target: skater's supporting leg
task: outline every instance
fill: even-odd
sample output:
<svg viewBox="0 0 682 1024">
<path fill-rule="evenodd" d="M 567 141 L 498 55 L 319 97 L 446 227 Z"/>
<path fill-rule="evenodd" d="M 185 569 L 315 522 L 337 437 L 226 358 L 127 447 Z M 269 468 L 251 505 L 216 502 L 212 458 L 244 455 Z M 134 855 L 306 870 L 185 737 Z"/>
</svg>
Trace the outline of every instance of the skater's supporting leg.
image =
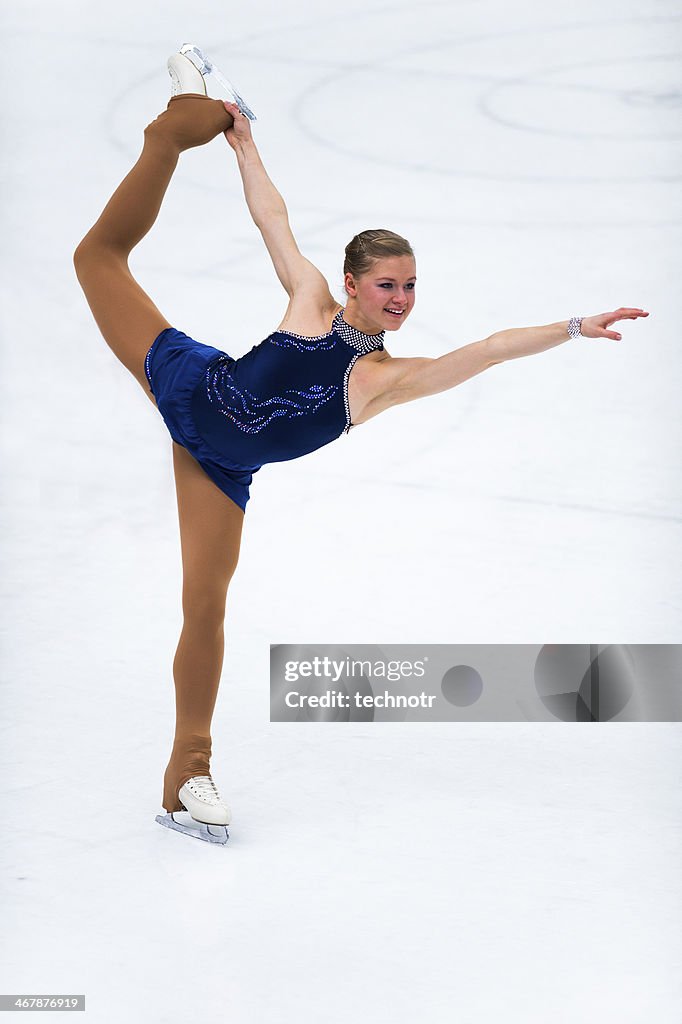
<svg viewBox="0 0 682 1024">
<path fill-rule="evenodd" d="M 238 562 L 244 514 L 240 507 L 219 490 L 185 449 L 173 442 L 173 455 L 181 539 L 183 575 L 183 627 L 173 666 L 176 698 L 176 724 L 174 744 L 169 764 L 165 772 L 162 805 L 168 811 L 179 811 L 178 789 L 192 776 L 208 775 L 211 750 L 211 723 L 219 686 L 224 652 L 224 621 L 227 589 Z"/>
<path fill-rule="evenodd" d="M 170 324 L 135 280 L 128 267 L 128 256 L 132 249 L 147 233 L 155 222 L 180 154 L 185 149 L 203 144 L 231 126 L 233 119 L 220 101 L 186 94 L 171 99 L 166 110 L 145 128 L 143 150 L 137 162 L 110 199 L 100 217 L 81 242 L 74 253 L 76 273 L 97 324 L 107 344 L 148 393 L 149 389 L 144 369 L 145 356 L 156 336 Z"/>
</svg>

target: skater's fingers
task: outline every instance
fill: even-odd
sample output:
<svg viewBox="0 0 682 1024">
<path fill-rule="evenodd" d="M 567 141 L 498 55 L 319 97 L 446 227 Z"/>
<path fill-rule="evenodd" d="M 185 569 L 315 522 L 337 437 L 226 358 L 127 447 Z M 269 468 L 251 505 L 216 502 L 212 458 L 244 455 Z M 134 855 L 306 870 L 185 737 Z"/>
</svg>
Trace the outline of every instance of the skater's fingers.
<svg viewBox="0 0 682 1024">
<path fill-rule="evenodd" d="M 233 125 L 229 131 L 233 131 L 236 137 L 241 138 L 249 138 L 251 133 L 250 122 L 237 103 L 233 103 L 229 101 L 223 100 L 224 106 L 227 112 L 231 114 L 233 119 Z"/>
</svg>

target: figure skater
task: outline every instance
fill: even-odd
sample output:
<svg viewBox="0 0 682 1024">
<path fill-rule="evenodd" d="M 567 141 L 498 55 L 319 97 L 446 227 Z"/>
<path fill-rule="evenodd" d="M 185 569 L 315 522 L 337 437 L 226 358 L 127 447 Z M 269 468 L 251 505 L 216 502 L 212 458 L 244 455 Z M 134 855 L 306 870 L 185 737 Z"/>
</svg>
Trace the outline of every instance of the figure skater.
<svg viewBox="0 0 682 1024">
<path fill-rule="evenodd" d="M 416 261 L 409 241 L 389 230 L 360 231 L 346 247 L 344 269 L 345 305 L 338 304 L 321 272 L 301 254 L 290 228 L 285 202 L 266 173 L 251 133 L 252 113 L 232 86 L 197 47 L 187 43 L 167 61 L 174 89 L 166 110 L 145 128 L 141 155 L 74 252 L 75 273 L 105 341 L 159 409 L 171 436 L 181 541 L 183 625 L 173 665 L 176 700 L 175 736 L 163 783 L 161 823 L 211 842 L 226 842 L 230 813 L 210 775 L 211 724 L 223 662 L 226 593 L 238 561 L 244 516 L 253 475 L 266 463 L 290 460 L 316 450 L 395 405 L 445 391 L 504 361 L 539 353 L 576 338 L 620 340 L 621 334 L 609 329 L 617 321 L 648 316 L 643 309 L 630 308 L 533 327 L 505 330 L 435 358 L 392 358 L 384 346 L 385 334 L 400 330 L 415 305 Z M 153 226 L 181 152 L 209 142 L 222 134 L 235 153 L 247 204 L 289 300 L 282 324 L 240 358 L 196 341 L 171 324 L 132 277 L 127 256 Z M 213 99 L 207 95 L 206 76 L 212 72 L 232 99 Z M 173 814 L 188 811 L 191 823 L 184 824 Z"/>
</svg>

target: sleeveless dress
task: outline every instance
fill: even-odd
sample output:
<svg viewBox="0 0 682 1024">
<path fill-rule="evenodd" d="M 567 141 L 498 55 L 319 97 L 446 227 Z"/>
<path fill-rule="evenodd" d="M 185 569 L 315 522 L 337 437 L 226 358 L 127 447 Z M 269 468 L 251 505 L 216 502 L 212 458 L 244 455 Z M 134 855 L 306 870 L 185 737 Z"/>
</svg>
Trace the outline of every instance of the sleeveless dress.
<svg viewBox="0 0 682 1024">
<path fill-rule="evenodd" d="M 253 475 L 265 464 L 298 458 L 327 444 L 352 429 L 348 399 L 348 380 L 358 357 L 383 348 L 384 333 L 367 335 L 345 322 L 342 309 L 335 315 L 330 332 L 310 338 L 286 331 L 275 331 L 237 360 L 217 348 L 199 343 L 174 327 L 164 329 L 154 341 L 145 358 L 145 372 L 159 410 L 174 441 L 186 448 L 218 487 L 245 511 Z"/>
</svg>

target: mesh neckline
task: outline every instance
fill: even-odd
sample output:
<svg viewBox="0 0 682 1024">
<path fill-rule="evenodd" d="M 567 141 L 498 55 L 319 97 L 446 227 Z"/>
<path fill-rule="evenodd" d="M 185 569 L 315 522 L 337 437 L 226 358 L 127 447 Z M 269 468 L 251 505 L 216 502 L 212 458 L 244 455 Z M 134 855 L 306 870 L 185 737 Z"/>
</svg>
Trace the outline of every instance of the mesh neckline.
<svg viewBox="0 0 682 1024">
<path fill-rule="evenodd" d="M 368 335 L 348 323 L 343 317 L 344 309 L 341 309 L 334 319 L 334 325 L 337 332 L 345 342 L 363 354 L 372 351 L 383 348 L 384 330 L 376 335 Z"/>
<path fill-rule="evenodd" d="M 367 334 L 347 322 L 343 316 L 345 310 L 344 306 L 337 315 L 345 326 L 359 335 L 364 338 L 372 340 L 377 340 L 382 341 L 385 336 L 385 330 L 383 330 L 377 334 Z"/>
<path fill-rule="evenodd" d="M 331 330 L 316 336 L 306 336 L 286 330 L 277 330 L 272 334 L 280 334 L 300 340 L 313 342 L 323 340 L 338 332 L 343 340 L 355 347 L 367 351 L 377 348 L 382 348 L 385 335 L 385 331 L 372 335 L 366 334 L 347 322 L 344 317 L 345 306 L 334 317 Z"/>
</svg>

